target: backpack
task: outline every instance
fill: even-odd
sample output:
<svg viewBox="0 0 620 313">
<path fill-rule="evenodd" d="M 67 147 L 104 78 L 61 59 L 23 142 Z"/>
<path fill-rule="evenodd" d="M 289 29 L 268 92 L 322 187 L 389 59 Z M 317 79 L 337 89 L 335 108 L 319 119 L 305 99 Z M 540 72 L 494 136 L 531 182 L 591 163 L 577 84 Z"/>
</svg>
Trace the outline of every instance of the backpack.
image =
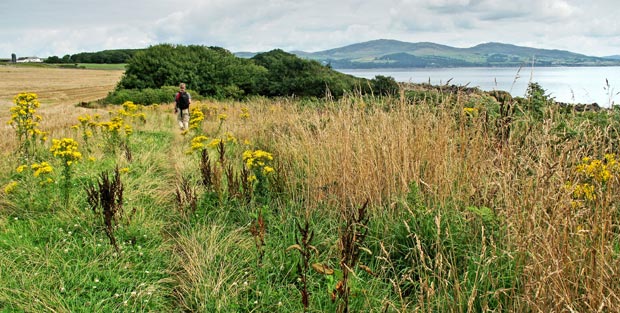
<svg viewBox="0 0 620 313">
<path fill-rule="evenodd" d="M 187 92 L 178 92 L 176 98 L 177 107 L 182 110 L 188 109 L 189 107 L 190 100 L 189 95 Z"/>
</svg>

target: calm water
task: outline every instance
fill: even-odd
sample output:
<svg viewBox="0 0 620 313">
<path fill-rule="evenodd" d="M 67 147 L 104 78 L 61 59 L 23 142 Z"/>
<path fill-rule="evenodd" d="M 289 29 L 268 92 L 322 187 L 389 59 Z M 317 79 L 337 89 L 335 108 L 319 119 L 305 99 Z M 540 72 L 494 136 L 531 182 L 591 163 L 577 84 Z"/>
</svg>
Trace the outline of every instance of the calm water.
<svg viewBox="0 0 620 313">
<path fill-rule="evenodd" d="M 530 81 L 538 82 L 556 101 L 572 103 L 596 103 L 607 108 L 612 104 L 620 104 L 620 67 L 540 67 L 536 68 L 457 68 L 422 69 L 415 68 L 403 69 L 337 69 L 341 72 L 363 78 L 373 78 L 378 75 L 391 76 L 397 81 L 417 83 L 428 82 L 435 85 L 444 84 L 464 85 L 468 84 L 469 87 L 478 87 L 484 90 L 504 90 L 509 92 L 514 96 L 524 96 L 527 86 Z M 606 78 L 609 84 L 607 88 Z"/>
</svg>

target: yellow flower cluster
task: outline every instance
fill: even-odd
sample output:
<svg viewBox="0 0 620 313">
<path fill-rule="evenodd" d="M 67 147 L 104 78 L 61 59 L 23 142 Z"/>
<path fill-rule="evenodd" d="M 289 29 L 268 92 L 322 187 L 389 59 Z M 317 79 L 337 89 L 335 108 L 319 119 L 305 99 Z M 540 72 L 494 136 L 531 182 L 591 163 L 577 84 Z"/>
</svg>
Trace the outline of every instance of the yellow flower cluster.
<svg viewBox="0 0 620 313">
<path fill-rule="evenodd" d="M 66 164 L 68 166 L 72 165 L 74 162 L 78 161 L 82 158 L 82 154 L 78 150 L 78 143 L 74 139 L 68 138 L 64 138 L 60 140 L 54 139 L 50 151 L 57 157 L 61 158 Z"/>
<path fill-rule="evenodd" d="M 190 150 L 186 152 L 187 154 L 209 148 L 210 149 L 218 149 L 221 142 L 228 144 L 230 143 L 235 144 L 237 143 L 237 140 L 232 133 L 228 132 L 224 135 L 226 135 L 226 139 L 214 138 L 212 139 L 206 136 L 202 135 L 195 136 L 190 143 Z"/>
<path fill-rule="evenodd" d="M 219 146 L 222 141 L 221 139 L 217 138 L 213 139 L 207 144 L 207 146 L 208 148 L 215 149 Z"/>
<path fill-rule="evenodd" d="M 201 136 L 197 136 L 192 139 L 190 145 L 191 143 L 190 151 L 188 151 L 188 154 L 196 151 L 200 151 L 206 148 L 207 146 L 206 144 L 209 139 L 207 136 L 199 135 Z"/>
<path fill-rule="evenodd" d="M 202 127 L 202 123 L 204 119 L 204 114 L 201 109 L 198 107 L 192 109 L 190 115 L 189 128 L 192 129 L 201 129 Z"/>
<path fill-rule="evenodd" d="M 576 199 L 581 199 L 591 201 L 595 200 L 596 198 L 595 190 L 593 185 L 586 183 L 582 184 L 577 184 L 574 188 L 573 193 L 573 197 Z"/>
<path fill-rule="evenodd" d="M 9 194 L 13 192 L 17 186 L 19 184 L 15 181 L 10 181 L 4 188 L 4 192 L 5 194 Z"/>
<path fill-rule="evenodd" d="M 468 116 L 472 117 L 477 116 L 478 112 L 478 109 L 476 108 L 465 107 L 464 109 L 463 107 L 463 113 Z"/>
<path fill-rule="evenodd" d="M 253 170 L 258 170 L 262 171 L 262 174 L 267 175 L 275 172 L 274 168 L 269 165 L 272 160 L 273 162 L 273 156 L 271 153 L 261 150 L 257 150 L 253 151 L 247 150 L 243 152 L 242 157 L 245 165 L 248 169 Z"/>
<path fill-rule="evenodd" d="M 576 167 L 575 172 L 584 180 L 596 182 L 600 183 L 604 183 L 608 181 L 615 175 L 617 176 L 620 171 L 620 166 L 618 163 L 614 154 L 606 154 L 603 160 L 593 159 L 587 157 L 583 158 L 581 163 Z"/>
<path fill-rule="evenodd" d="M 243 120 L 249 119 L 250 115 L 249 113 L 249 109 L 246 107 L 242 107 L 241 109 L 242 113 L 240 114 L 240 118 Z"/>
<path fill-rule="evenodd" d="M 33 176 L 39 178 L 41 185 L 50 184 L 54 182 L 53 178 L 48 177 L 46 178 L 47 174 L 53 173 L 54 169 L 48 162 L 42 162 L 40 163 L 35 163 L 30 166 L 26 165 L 21 165 L 15 169 L 17 173 L 21 173 L 28 169 L 32 169 L 33 173 Z M 11 191 L 16 186 L 12 186 L 10 189 Z M 17 183 L 13 184 L 17 186 Z M 6 188 L 5 191 L 6 193 Z"/>
<path fill-rule="evenodd" d="M 568 182 L 565 187 L 569 190 L 572 190 L 572 198 L 578 201 L 573 202 L 573 206 L 581 206 L 583 201 L 593 201 L 597 199 L 597 187 L 604 188 L 604 186 L 608 186 L 612 179 L 616 180 L 620 175 L 620 166 L 614 154 L 606 154 L 602 160 L 584 157 L 579 164 L 575 167 L 574 172 L 576 174 L 575 183 Z"/>
<path fill-rule="evenodd" d="M 143 106 L 135 104 L 131 101 L 127 101 L 122 104 L 123 108 L 118 110 L 118 115 L 124 117 L 128 117 L 132 119 L 132 121 L 137 119 L 138 120 L 144 123 L 146 122 L 146 116 L 145 114 L 141 112 L 143 108 Z"/>
<path fill-rule="evenodd" d="M 99 127 L 100 126 L 102 130 L 106 131 L 111 134 L 115 135 L 119 135 L 120 133 L 120 129 L 122 128 L 123 124 L 123 120 L 122 118 L 117 116 L 117 117 L 112 118 L 110 121 L 104 122 L 99 123 Z"/>
<path fill-rule="evenodd" d="M 227 114 L 222 113 L 217 116 L 219 121 L 222 122 L 226 120 L 227 118 Z"/>
<path fill-rule="evenodd" d="M 54 181 L 53 179 L 49 177 L 45 178 L 44 176 L 53 172 L 53 167 L 47 162 L 42 162 L 40 163 L 31 164 L 33 165 L 31 167 L 34 172 L 33 173 L 34 176 L 40 178 L 40 185 L 44 186 L 44 185 L 53 183 Z"/>
<path fill-rule="evenodd" d="M 100 115 L 96 114 L 92 116 L 88 114 L 78 117 L 79 124 L 71 126 L 71 128 L 77 131 L 82 130 L 82 137 L 87 146 L 89 138 L 93 137 L 94 133 L 100 125 L 99 126 L 99 121 Z"/>
<path fill-rule="evenodd" d="M 23 136 L 34 139 L 39 136 L 43 142 L 46 140 L 46 132 L 43 132 L 37 128 L 42 118 L 40 115 L 36 115 L 36 110 L 40 105 L 37 94 L 32 93 L 19 93 L 14 99 L 15 106 L 10 108 L 11 118 L 8 122 L 16 131 L 21 140 Z"/>
<path fill-rule="evenodd" d="M 88 114 L 85 115 L 81 116 L 78 117 L 78 122 L 85 127 L 87 126 L 91 128 L 98 126 L 100 117 L 99 113 L 92 116 Z"/>
<path fill-rule="evenodd" d="M 53 167 L 47 162 L 42 162 L 40 163 L 36 163 L 31 165 L 32 170 L 34 171 L 33 176 L 38 177 L 42 174 L 48 174 L 53 172 Z"/>
<path fill-rule="evenodd" d="M 77 129 L 81 127 L 81 128 L 85 130 L 89 129 L 91 130 L 89 138 L 91 135 L 92 137 L 92 130 L 99 126 L 99 121 L 100 117 L 99 113 L 92 116 L 87 114 L 86 115 L 80 116 L 78 118 L 78 122 L 79 120 L 80 124 L 72 126 L 73 128 Z"/>
<path fill-rule="evenodd" d="M 129 136 L 130 135 L 133 133 L 133 129 L 131 125 L 126 125 L 124 126 L 125 134 Z"/>
</svg>

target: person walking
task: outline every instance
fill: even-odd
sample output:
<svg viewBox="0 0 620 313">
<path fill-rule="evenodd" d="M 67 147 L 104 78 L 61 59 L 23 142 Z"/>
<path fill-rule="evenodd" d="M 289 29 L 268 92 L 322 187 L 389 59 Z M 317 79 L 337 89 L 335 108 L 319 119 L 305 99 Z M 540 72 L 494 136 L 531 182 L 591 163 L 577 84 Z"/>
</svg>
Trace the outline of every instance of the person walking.
<svg viewBox="0 0 620 313">
<path fill-rule="evenodd" d="M 190 116 L 189 111 L 189 107 L 191 103 L 191 96 L 186 90 L 186 83 L 180 83 L 179 88 L 179 92 L 176 93 L 175 98 L 175 113 L 177 114 L 177 118 L 179 126 L 182 131 L 188 130 L 189 126 L 189 118 Z"/>
</svg>

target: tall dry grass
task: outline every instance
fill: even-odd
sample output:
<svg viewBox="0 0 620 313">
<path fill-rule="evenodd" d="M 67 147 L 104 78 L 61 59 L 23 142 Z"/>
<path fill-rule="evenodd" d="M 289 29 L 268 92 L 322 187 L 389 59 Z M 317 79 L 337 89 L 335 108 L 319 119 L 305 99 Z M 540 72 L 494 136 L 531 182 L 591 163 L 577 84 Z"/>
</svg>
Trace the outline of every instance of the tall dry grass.
<svg viewBox="0 0 620 313">
<path fill-rule="evenodd" d="M 295 106 L 285 100 L 267 105 L 263 104 L 252 105 L 252 124 L 230 130 L 234 133 L 252 134 L 276 154 L 290 188 L 287 192 L 297 198 L 307 200 L 314 209 L 343 207 L 362 202 L 365 198 L 386 208 L 409 190 L 411 182 L 417 183 L 435 208 L 446 206 L 484 206 L 492 209 L 506 230 L 505 247 L 511 247 L 521 270 L 512 310 L 545 312 L 560 311 L 620 311 L 619 244 L 618 180 L 618 176 L 590 207 L 573 209 L 571 191 L 563 187 L 574 174 L 575 167 L 584 156 L 601 157 L 605 153 L 614 153 L 610 144 L 602 147 L 599 143 L 609 143 L 610 129 L 595 130 L 590 124 L 579 125 L 586 134 L 584 139 L 564 139 L 555 130 L 562 116 L 551 107 L 541 123 L 526 115 L 513 122 L 513 134 L 507 146 L 498 143 L 484 117 L 468 118 L 461 112 L 466 99 L 458 98 L 455 106 L 444 103 L 401 103 L 395 99 L 385 109 L 362 99 L 346 99 L 319 108 Z"/>
</svg>

